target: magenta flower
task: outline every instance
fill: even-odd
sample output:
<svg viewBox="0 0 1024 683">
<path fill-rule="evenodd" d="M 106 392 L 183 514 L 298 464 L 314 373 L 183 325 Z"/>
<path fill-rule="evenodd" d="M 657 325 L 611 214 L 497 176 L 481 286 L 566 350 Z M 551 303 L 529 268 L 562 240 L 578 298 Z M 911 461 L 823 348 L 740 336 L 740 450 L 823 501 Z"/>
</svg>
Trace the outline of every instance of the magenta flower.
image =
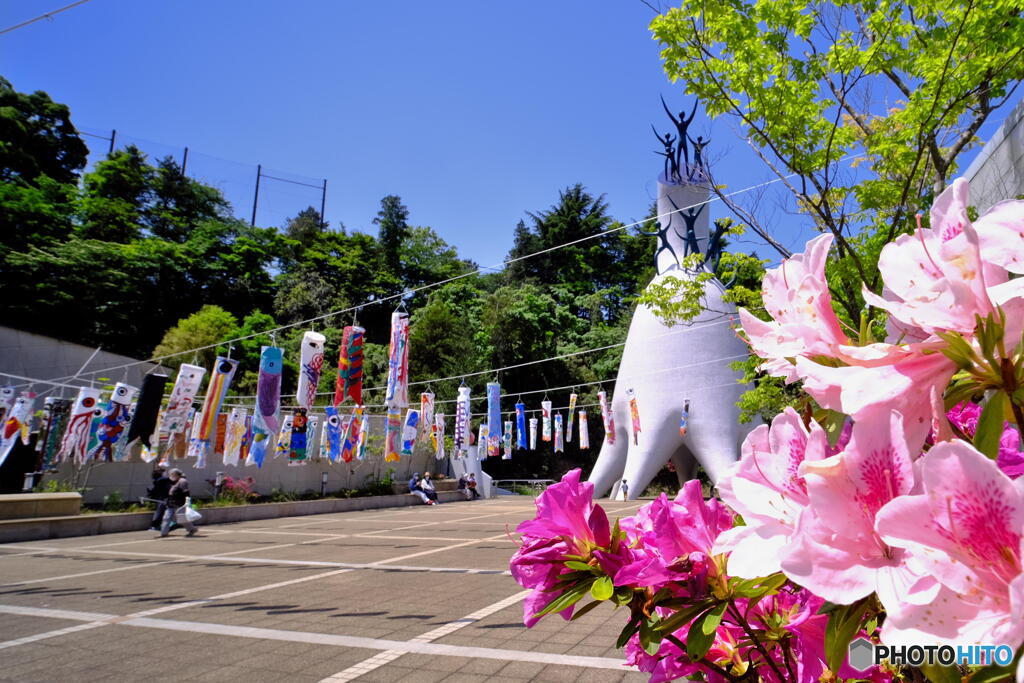
<svg viewBox="0 0 1024 683">
<path fill-rule="evenodd" d="M 904 550 L 886 545 L 875 531 L 875 514 L 888 502 L 913 490 L 915 477 L 901 416 L 894 412 L 855 423 L 849 444 L 841 454 L 817 461 L 805 461 L 799 468 L 806 481 L 809 502 L 781 563 L 783 572 L 793 581 L 832 603 L 849 604 L 876 591 L 886 610 L 894 610 L 906 602 L 928 602 L 937 590 L 935 582 L 907 564 Z"/>
<path fill-rule="evenodd" d="M 895 498 L 878 513 L 876 527 L 879 535 L 889 546 L 902 548 L 943 586 L 933 605 L 910 605 L 889 615 L 883 630 L 883 640 L 888 643 L 1006 643 L 1015 648 L 1024 640 L 1024 570 L 1022 566 L 1024 523 L 1024 479 L 1011 480 L 995 464 L 967 443 L 959 440 L 935 445 L 920 461 L 922 490 Z"/>
<path fill-rule="evenodd" d="M 689 480 L 673 501 L 664 494 L 640 509 L 634 517 L 622 521 L 632 552 L 632 560 L 614 574 L 614 584 L 622 586 L 639 586 L 657 589 L 675 581 L 685 585 L 690 593 L 702 589 L 704 578 L 711 567 L 714 543 L 720 534 L 731 527 L 733 522 L 731 514 L 715 499 L 704 501 L 701 483 L 697 480 Z"/>
<path fill-rule="evenodd" d="M 828 445 L 826 433 L 813 421 L 809 431 L 793 408 L 789 407 L 773 419 L 771 426 L 761 425 L 754 429 L 744 441 L 740 460 L 727 471 L 717 484 L 719 495 L 731 508 L 742 516 L 745 524 L 723 532 L 718 538 L 714 553 L 729 552 L 728 569 L 730 575 L 753 578 L 780 571 L 780 562 L 790 538 L 795 531 L 801 514 L 808 503 L 807 489 L 803 477 L 797 473 L 804 460 L 815 461 L 824 459 Z"/>
<path fill-rule="evenodd" d="M 588 482 L 580 483 L 581 470 L 577 468 L 567 473 L 560 482 L 547 488 L 536 500 L 537 517 L 523 522 L 516 528 L 522 537 L 520 546 L 510 562 L 510 573 L 521 586 L 534 590 L 524 603 L 524 622 L 529 628 L 539 620 L 534 616 L 560 594 L 556 586 L 562 575 L 570 571 L 564 563 L 572 556 L 586 561 L 596 559 L 599 567 L 607 574 L 614 575 L 630 555 L 624 545 L 611 553 L 611 530 L 605 510 L 593 502 L 593 484 Z M 574 608 L 570 607 L 560 613 L 566 620 L 571 617 Z"/>
<path fill-rule="evenodd" d="M 1024 474 L 1024 453 L 1020 448 L 1020 436 L 1016 427 L 1009 422 L 1005 422 L 998 452 L 997 464 L 1006 475 L 1014 479 Z M 974 438 L 982 409 L 981 405 L 968 401 L 964 401 L 952 408 L 947 414 L 948 420 L 969 438 Z"/>
</svg>

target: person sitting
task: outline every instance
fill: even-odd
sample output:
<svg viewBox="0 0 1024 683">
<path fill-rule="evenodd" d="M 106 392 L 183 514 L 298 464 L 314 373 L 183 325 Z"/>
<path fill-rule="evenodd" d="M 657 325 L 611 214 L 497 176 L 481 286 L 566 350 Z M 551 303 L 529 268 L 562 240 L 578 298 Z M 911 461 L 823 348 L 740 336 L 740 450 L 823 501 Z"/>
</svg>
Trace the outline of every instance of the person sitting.
<svg viewBox="0 0 1024 683">
<path fill-rule="evenodd" d="M 467 488 L 470 493 L 470 500 L 481 498 L 481 496 L 477 490 L 477 484 L 474 473 L 468 473 Z"/>
<path fill-rule="evenodd" d="M 425 472 L 419 483 L 420 490 L 435 504 L 440 504 L 439 502 L 437 493 L 429 472 Z"/>
<path fill-rule="evenodd" d="M 419 484 L 420 478 L 418 473 L 414 473 L 408 483 L 409 491 L 411 493 L 418 496 L 425 504 L 430 505 L 434 504 L 420 488 Z"/>
<path fill-rule="evenodd" d="M 166 467 L 162 465 L 157 465 L 152 474 L 152 485 L 147 491 L 147 498 L 156 503 L 156 508 L 153 515 L 149 529 L 151 531 L 158 531 L 164 517 L 167 507 L 167 499 L 169 490 L 171 486 L 171 482 L 166 473 Z"/>
<path fill-rule="evenodd" d="M 460 475 L 457 485 L 457 489 L 463 493 L 467 500 L 469 500 L 472 498 L 471 491 L 468 486 L 468 479 L 466 474 Z"/>
<path fill-rule="evenodd" d="M 167 499 L 167 505 L 160 533 L 160 537 L 166 537 L 170 530 L 171 522 L 175 520 L 176 514 L 180 510 L 184 513 L 184 508 L 190 493 L 188 482 L 180 469 L 174 468 L 168 474 L 171 483 Z M 198 531 L 183 513 L 181 524 L 187 529 L 187 536 L 192 536 Z"/>
</svg>

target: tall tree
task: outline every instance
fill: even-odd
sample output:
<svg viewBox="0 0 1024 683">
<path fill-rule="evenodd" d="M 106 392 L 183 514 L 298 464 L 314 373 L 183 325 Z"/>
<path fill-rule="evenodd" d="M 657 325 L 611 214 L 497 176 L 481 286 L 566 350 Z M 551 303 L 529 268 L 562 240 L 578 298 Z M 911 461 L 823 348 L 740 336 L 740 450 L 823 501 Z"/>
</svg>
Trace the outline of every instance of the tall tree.
<svg viewBox="0 0 1024 683">
<path fill-rule="evenodd" d="M 327 224 L 323 220 L 321 214 L 314 207 L 310 206 L 301 211 L 295 216 L 287 220 L 283 231 L 287 237 L 300 243 L 304 248 L 310 246 L 316 238 L 327 230 Z"/>
<path fill-rule="evenodd" d="M 209 220 L 230 220 L 229 204 L 218 189 L 187 177 L 176 160 L 169 156 L 160 160 L 151 179 L 152 186 L 151 203 L 146 212 L 146 222 L 151 234 L 160 238 L 177 242 L 184 242 L 190 233 L 199 223 Z"/>
<path fill-rule="evenodd" d="M 689 93 L 699 96 L 710 116 L 734 118 L 746 140 L 820 230 L 834 234 L 838 249 L 833 296 L 855 324 L 862 308 L 861 286 L 878 289 L 877 255 L 882 246 L 913 226 L 913 214 L 927 206 L 933 193 L 941 191 L 988 116 L 1011 97 L 1024 75 L 1024 17 L 1020 3 L 1012 0 L 978 3 L 972 0 L 905 2 L 806 2 L 799 0 L 764 2 L 683 0 L 681 5 L 654 19 L 650 29 L 661 44 L 665 70 L 671 79 L 684 82 Z M 782 254 L 788 253 L 758 220 L 757 210 L 723 198 L 739 216 Z"/>
<path fill-rule="evenodd" d="M 127 243 L 141 236 L 152 196 L 156 170 L 148 164 L 142 151 L 133 145 L 121 150 L 117 150 L 105 160 L 97 163 L 94 170 L 84 176 L 80 232 L 83 237 L 113 242 Z"/>
<path fill-rule="evenodd" d="M 39 176 L 46 176 L 60 183 L 73 184 L 77 182 L 79 172 L 84 168 L 88 151 L 71 122 L 69 109 L 66 105 L 54 102 L 47 93 L 40 91 L 30 94 L 17 92 L 9 81 L 0 76 L 0 181 L 6 182 L 19 181 L 33 185 Z"/>
<path fill-rule="evenodd" d="M 385 265 L 396 275 L 401 273 L 402 269 L 400 249 L 409 232 L 408 218 L 409 214 L 407 207 L 401 203 L 401 198 L 396 195 L 387 195 L 381 201 L 381 207 L 373 223 L 379 227 L 378 238 L 383 251 Z"/>
<path fill-rule="evenodd" d="M 603 289 L 609 297 L 607 305 L 599 310 L 605 315 L 617 315 L 623 299 L 637 291 L 638 271 L 650 268 L 646 263 L 627 262 L 625 249 L 629 240 L 624 230 L 614 230 L 616 223 L 610 215 L 603 196 L 593 196 L 579 183 L 560 192 L 558 201 L 547 210 L 527 214 L 533 224 L 528 226 L 521 221 L 514 232 L 515 242 L 507 258 L 512 262 L 506 268 L 506 281 L 511 284 L 525 282 L 564 287 L 572 298 Z M 552 250 L 527 259 L 515 260 L 546 249 Z M 586 314 L 586 310 L 578 308 L 577 313 Z"/>
</svg>

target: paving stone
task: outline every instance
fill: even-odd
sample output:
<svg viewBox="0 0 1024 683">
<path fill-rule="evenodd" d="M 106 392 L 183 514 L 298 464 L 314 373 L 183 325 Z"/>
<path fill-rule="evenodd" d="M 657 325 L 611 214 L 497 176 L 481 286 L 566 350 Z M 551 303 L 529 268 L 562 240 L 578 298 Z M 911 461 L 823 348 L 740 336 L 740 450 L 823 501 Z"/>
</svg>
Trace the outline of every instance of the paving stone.
<svg viewBox="0 0 1024 683">
<path fill-rule="evenodd" d="M 170 608 L 150 617 L 159 628 L 110 625 L 6 649 L 1 676 L 18 681 L 90 680 L 135 681 L 318 681 L 378 655 L 381 651 L 314 642 L 320 634 L 408 641 L 453 622 L 459 627 L 434 641 L 439 644 L 510 651 L 506 659 L 410 653 L 361 676 L 358 681 L 521 681 L 525 680 L 590 681 L 646 680 L 646 676 L 632 671 L 546 664 L 518 660 L 516 651 L 621 659 L 622 653 L 612 647 L 622 625 L 623 613 L 599 609 L 572 623 L 549 617 L 532 630 L 522 627 L 522 604 L 514 604 L 466 626 L 458 620 L 522 591 L 505 572 L 515 547 L 503 534 L 533 513 L 530 501 L 500 500 L 426 510 L 383 510 L 247 522 L 209 527 L 197 538 L 153 539 L 151 533 L 135 532 L 0 546 L 0 581 L 47 579 L 22 586 L 0 585 L 0 619 L 6 640 L 82 623 L 60 619 L 3 614 L 3 604 L 124 615 L 160 608 Z M 242 637 L 248 627 L 269 629 L 296 641 Z M 383 562 L 378 568 L 339 572 L 332 563 Z M 31 547 L 57 548 L 50 554 L 23 555 Z M 169 628 L 187 622 L 186 629 L 214 629 L 213 633 Z M 242 594 L 210 601 L 213 595 Z"/>
</svg>

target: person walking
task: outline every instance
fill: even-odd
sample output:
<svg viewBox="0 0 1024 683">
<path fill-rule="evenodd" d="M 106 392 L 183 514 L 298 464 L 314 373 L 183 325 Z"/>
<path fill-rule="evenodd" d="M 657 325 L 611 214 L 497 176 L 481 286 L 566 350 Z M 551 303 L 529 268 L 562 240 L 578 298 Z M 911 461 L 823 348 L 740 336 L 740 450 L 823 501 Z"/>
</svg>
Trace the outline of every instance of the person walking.
<svg viewBox="0 0 1024 683">
<path fill-rule="evenodd" d="M 157 465 L 152 474 L 152 485 L 147 491 L 147 497 L 156 503 L 156 507 L 151 522 L 150 531 L 159 531 L 167 506 L 166 502 L 171 484 L 170 480 L 166 473 L 167 467 L 162 465 Z"/>
<path fill-rule="evenodd" d="M 435 504 L 440 504 L 437 493 L 429 472 L 425 472 L 419 483 L 420 490 Z"/>
<path fill-rule="evenodd" d="M 177 511 L 185 506 L 190 494 L 189 484 L 180 469 L 174 468 L 168 474 L 171 484 L 168 494 L 166 507 L 160 537 L 167 537 L 171 524 L 175 519 Z M 180 522 L 187 530 L 187 536 L 193 536 L 197 531 L 195 525 L 183 514 Z"/>
<path fill-rule="evenodd" d="M 467 488 L 470 493 L 470 500 L 478 499 L 482 497 L 477 490 L 477 484 L 474 473 L 468 473 Z"/>
</svg>

